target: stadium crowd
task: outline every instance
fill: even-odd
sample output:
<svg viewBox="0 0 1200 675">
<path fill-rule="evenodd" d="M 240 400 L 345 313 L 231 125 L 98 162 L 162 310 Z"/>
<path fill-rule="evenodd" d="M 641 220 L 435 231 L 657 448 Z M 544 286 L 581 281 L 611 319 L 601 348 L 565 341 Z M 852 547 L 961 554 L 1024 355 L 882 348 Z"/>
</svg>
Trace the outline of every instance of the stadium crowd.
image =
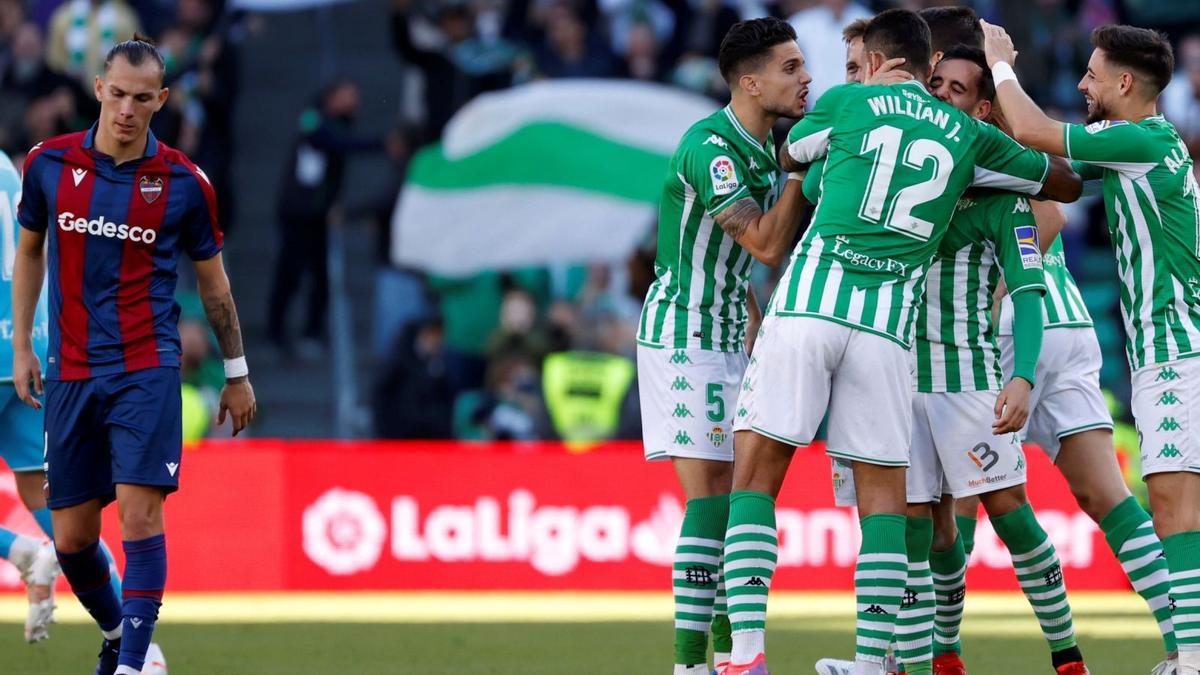
<svg viewBox="0 0 1200 675">
<path fill-rule="evenodd" d="M 391 198 L 375 209 L 381 232 L 373 371 L 372 402 L 375 435 L 388 438 L 541 439 L 638 438 L 640 425 L 633 371 L 634 331 L 642 301 L 653 275 L 654 237 L 623 265 L 558 267 L 485 272 L 464 278 L 442 278 L 395 267 L 387 258 Z M 328 123 L 356 107 L 358 92 L 349 81 L 325 88 L 318 110 L 301 119 L 297 148 L 313 145 L 341 164 L 360 151 L 385 151 L 394 161 L 396 190 L 402 187 L 404 164 L 415 148 L 438 140 L 451 116 L 476 95 L 544 78 L 628 78 L 672 85 L 724 101 L 728 95 L 715 61 L 720 37 L 738 20 L 768 15 L 786 18 L 796 29 L 814 78 L 810 106 L 824 89 L 843 80 L 841 27 L 892 5 L 915 9 L 949 2 L 930 0 L 855 2 L 848 0 L 393 0 L 388 10 L 394 55 L 419 84 L 404 103 L 394 133 L 384 138 L 314 142 L 331 136 Z M 154 120 L 154 134 L 194 158 L 215 184 L 225 230 L 236 230 L 232 182 L 234 109 L 240 105 L 238 45 L 248 37 L 246 16 L 215 0 L 0 0 L 0 145 L 19 165 L 25 150 L 47 137 L 86 126 L 97 114 L 90 83 L 108 46 L 136 31 L 156 38 L 167 62 L 168 105 Z M 1200 148 L 1200 27 L 1190 3 L 1148 3 L 1135 0 L 978 0 L 970 3 L 982 16 L 1009 27 L 1021 55 L 1018 67 L 1027 90 L 1056 117 L 1080 120 L 1084 101 L 1074 86 L 1091 50 L 1087 37 L 1093 27 L 1117 21 L 1164 28 L 1176 43 L 1179 71 L 1161 103 L 1196 155 Z M 1094 197 L 1071 206 L 1063 243 L 1094 317 L 1105 354 L 1104 382 L 1123 400 L 1128 382 L 1102 204 Z M 301 272 L 313 275 L 303 343 L 320 350 L 325 334 L 324 248 L 327 222 L 338 217 L 341 170 L 314 184 L 285 186 L 285 190 L 322 192 L 308 206 L 309 232 L 279 244 L 296 253 L 315 253 L 300 267 L 276 270 L 268 323 L 269 337 L 281 351 L 293 349 L 283 325 L 288 301 L 297 289 Z M 213 391 L 221 382 L 213 343 L 200 338 L 200 305 L 183 293 L 186 373 L 199 391 Z M 774 277 L 760 269 L 756 292 L 764 300 Z M 301 176 L 305 158 L 298 156 L 290 175 Z"/>
</svg>

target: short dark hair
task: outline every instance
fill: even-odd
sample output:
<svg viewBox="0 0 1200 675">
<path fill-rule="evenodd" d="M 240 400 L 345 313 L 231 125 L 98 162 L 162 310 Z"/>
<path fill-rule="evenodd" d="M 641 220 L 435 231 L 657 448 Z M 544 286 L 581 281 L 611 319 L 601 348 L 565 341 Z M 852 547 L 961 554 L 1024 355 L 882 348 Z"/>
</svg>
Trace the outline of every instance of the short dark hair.
<svg viewBox="0 0 1200 675">
<path fill-rule="evenodd" d="M 982 72 L 978 88 L 978 92 L 981 99 L 994 102 L 996 93 L 994 79 L 982 49 L 966 45 L 954 45 L 945 51 L 942 61 L 957 59 L 969 61 L 979 66 Z"/>
<path fill-rule="evenodd" d="M 794 42 L 797 36 L 791 25 L 782 19 L 771 17 L 767 17 L 738 22 L 731 27 L 723 39 L 719 48 L 718 63 L 722 77 L 731 85 L 743 74 L 759 69 L 766 61 L 770 52 L 776 45 L 790 41 Z"/>
<path fill-rule="evenodd" d="M 104 63 L 104 70 L 106 74 L 117 55 L 123 57 L 130 65 L 137 67 L 149 60 L 156 63 L 161 73 L 165 75 L 165 63 L 154 42 L 151 38 L 135 33 L 132 39 L 114 45 L 106 55 Z"/>
<path fill-rule="evenodd" d="M 1094 29 L 1091 34 L 1091 42 L 1094 47 L 1102 50 L 1109 61 L 1147 76 L 1156 96 L 1164 90 L 1171 80 L 1175 66 L 1173 49 L 1167 36 L 1159 31 L 1125 25 L 1105 25 Z"/>
<path fill-rule="evenodd" d="M 920 10 L 919 15 L 928 25 L 931 35 L 931 52 L 946 52 L 955 45 L 966 45 L 982 49 L 984 40 L 982 28 L 979 22 L 979 17 L 973 8 L 962 6 L 949 6 L 947 7 L 932 7 Z"/>
<path fill-rule="evenodd" d="M 876 15 L 868 24 L 864 37 L 864 51 L 869 52 L 881 52 L 887 59 L 904 58 L 905 62 L 900 68 L 911 73 L 920 80 L 925 81 L 931 56 L 931 43 L 929 27 L 917 13 L 903 9 L 890 9 Z"/>
<path fill-rule="evenodd" d="M 867 18 L 859 18 L 847 25 L 842 31 L 843 41 L 848 44 L 854 40 L 863 38 L 870 20 Z"/>
</svg>

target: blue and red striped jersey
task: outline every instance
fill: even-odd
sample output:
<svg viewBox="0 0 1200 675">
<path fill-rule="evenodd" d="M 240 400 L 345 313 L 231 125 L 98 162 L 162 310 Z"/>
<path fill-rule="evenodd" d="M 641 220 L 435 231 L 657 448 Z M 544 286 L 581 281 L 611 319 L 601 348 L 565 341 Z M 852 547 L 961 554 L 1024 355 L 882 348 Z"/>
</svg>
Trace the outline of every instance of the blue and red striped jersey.
<svg viewBox="0 0 1200 675">
<path fill-rule="evenodd" d="M 215 194 L 205 174 L 181 152 L 159 142 L 150 134 L 143 158 L 115 165 L 112 159 L 93 148 L 94 126 L 90 131 L 56 137 L 35 146 L 26 157 L 18 222 L 26 229 L 47 233 L 50 325 L 46 375 L 49 379 L 76 380 L 155 367 L 179 367 L 181 350 L 177 326 L 180 310 L 175 300 L 179 254 L 184 250 L 192 260 L 206 260 L 220 253 L 223 237 L 217 220 Z"/>
</svg>

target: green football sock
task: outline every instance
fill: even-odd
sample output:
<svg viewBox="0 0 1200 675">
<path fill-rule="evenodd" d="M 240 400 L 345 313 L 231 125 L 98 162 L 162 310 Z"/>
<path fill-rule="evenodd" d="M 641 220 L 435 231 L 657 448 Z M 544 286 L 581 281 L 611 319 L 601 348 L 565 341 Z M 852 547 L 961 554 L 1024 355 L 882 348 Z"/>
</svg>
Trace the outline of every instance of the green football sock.
<svg viewBox="0 0 1200 675">
<path fill-rule="evenodd" d="M 1131 495 L 1115 507 L 1100 522 L 1100 526 L 1111 549 L 1117 557 L 1136 592 L 1147 602 L 1160 628 L 1166 653 L 1171 653 L 1177 649 L 1170 608 L 1170 575 L 1162 544 L 1155 533 L 1151 517 Z"/>
<path fill-rule="evenodd" d="M 967 568 L 967 558 L 961 530 L 949 550 L 942 551 L 933 551 L 930 556 L 930 562 L 936 598 L 936 612 L 934 630 L 934 644 L 933 651 L 935 656 L 950 652 L 962 654 L 960 634 L 966 591 L 965 579 Z"/>
<path fill-rule="evenodd" d="M 675 607 L 675 663 L 685 665 L 707 663 L 707 639 L 710 623 L 713 619 L 714 602 L 718 584 L 719 564 L 729 512 L 729 495 L 720 495 L 688 500 L 674 559 L 673 584 Z"/>
<path fill-rule="evenodd" d="M 895 626 L 903 599 L 908 576 L 908 565 L 905 540 L 906 516 L 892 514 L 874 514 L 861 519 L 862 541 L 855 572 L 855 586 L 857 606 L 856 635 L 856 661 L 882 663 L 895 632 Z"/>
<path fill-rule="evenodd" d="M 1030 505 L 1026 503 L 1014 511 L 991 519 L 995 532 L 1008 548 L 1019 583 L 1040 624 L 1044 636 L 1054 653 L 1077 646 L 1061 565 L 1054 547 L 1038 522 Z"/>
<path fill-rule="evenodd" d="M 1162 542 L 1169 570 L 1171 583 L 1170 600 L 1175 638 L 1180 652 L 1200 652 L 1200 531 L 1193 530 L 1179 533 L 1166 537 Z"/>
<path fill-rule="evenodd" d="M 766 494 L 752 491 L 736 491 L 731 494 L 728 528 L 725 539 L 724 576 L 733 641 L 732 650 L 733 663 L 742 664 L 747 663 L 764 650 L 767 599 L 777 560 L 778 542 L 775 524 L 775 500 Z"/>
<path fill-rule="evenodd" d="M 965 556 L 968 562 L 973 551 L 975 542 L 974 538 L 977 525 L 977 518 L 968 516 L 956 515 L 955 518 L 957 528 L 962 539 Z"/>
<path fill-rule="evenodd" d="M 901 608 L 896 622 L 895 639 L 899 658 L 904 665 L 904 671 L 910 675 L 924 675 L 932 672 L 932 639 L 934 628 L 935 606 L 934 590 L 930 567 L 930 551 L 933 539 L 933 522 L 931 517 L 911 517 L 907 518 L 905 537 L 908 565 L 908 579 Z"/>
</svg>

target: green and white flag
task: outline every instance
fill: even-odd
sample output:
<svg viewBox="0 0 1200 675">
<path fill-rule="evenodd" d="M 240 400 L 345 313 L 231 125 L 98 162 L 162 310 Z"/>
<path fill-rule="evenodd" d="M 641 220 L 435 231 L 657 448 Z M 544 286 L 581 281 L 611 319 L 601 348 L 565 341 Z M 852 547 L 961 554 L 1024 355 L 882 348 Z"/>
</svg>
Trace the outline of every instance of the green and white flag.
<svg viewBox="0 0 1200 675">
<path fill-rule="evenodd" d="M 451 119 L 441 142 L 423 149 L 414 158 L 393 215 L 393 261 L 448 276 L 531 265 L 619 261 L 629 256 L 651 231 L 670 156 L 687 127 L 719 107 L 707 99 L 661 85 L 607 80 L 563 80 L 536 83 L 476 98 Z"/>
</svg>

